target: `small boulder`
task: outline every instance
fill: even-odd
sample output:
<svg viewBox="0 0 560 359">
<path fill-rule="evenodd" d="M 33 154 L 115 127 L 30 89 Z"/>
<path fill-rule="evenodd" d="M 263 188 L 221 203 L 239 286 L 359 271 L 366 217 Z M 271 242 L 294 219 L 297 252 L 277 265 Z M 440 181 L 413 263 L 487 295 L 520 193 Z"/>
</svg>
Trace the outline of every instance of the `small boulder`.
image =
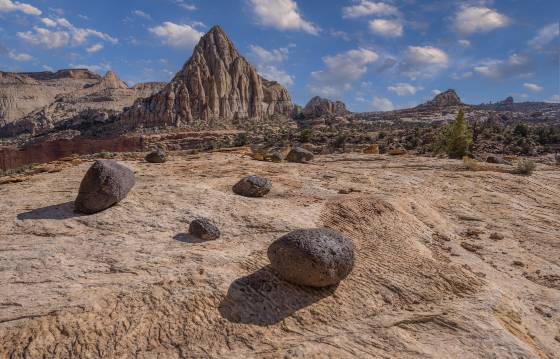
<svg viewBox="0 0 560 359">
<path fill-rule="evenodd" d="M 389 151 L 388 154 L 392 156 L 398 156 L 405 155 L 407 153 L 406 149 L 402 148 L 394 148 Z"/>
<path fill-rule="evenodd" d="M 242 179 L 236 184 L 232 188 L 233 192 L 239 195 L 247 197 L 262 197 L 268 193 L 269 193 L 272 187 L 272 182 L 269 180 L 262 177 L 256 176 L 249 176 Z"/>
<path fill-rule="evenodd" d="M 218 228 L 211 220 L 204 218 L 199 218 L 194 220 L 190 223 L 189 230 L 189 234 L 203 240 L 215 240 L 219 238 L 221 234 Z"/>
<path fill-rule="evenodd" d="M 296 147 L 291 150 L 288 154 L 286 159 L 290 162 L 301 163 L 306 163 L 314 159 L 314 157 L 313 153 L 305 149 L 298 147 Z"/>
<path fill-rule="evenodd" d="M 78 195 L 75 201 L 75 210 L 81 213 L 88 214 L 96 213 L 104 210 L 110 207 L 124 199 L 135 184 L 135 177 L 133 172 L 126 167 L 112 160 L 97 160 L 89 169 L 83 179 L 80 186 Z"/>
<path fill-rule="evenodd" d="M 145 158 L 146 161 L 150 163 L 165 163 L 166 161 L 166 154 L 160 149 L 158 149 L 148 154 Z"/>
<path fill-rule="evenodd" d="M 354 246 L 351 240 L 334 230 L 326 228 L 319 228 L 315 229 L 303 229 L 294 231 L 283 236 L 271 244 L 267 253 L 273 270 L 283 279 L 294 284 L 315 287 L 323 287 L 335 285 L 348 276 L 354 265 Z"/>
<path fill-rule="evenodd" d="M 376 155 L 380 153 L 379 146 L 378 144 L 372 144 L 363 150 L 363 153 L 366 154 L 372 154 Z"/>
<path fill-rule="evenodd" d="M 284 160 L 284 156 L 281 151 L 274 151 L 271 155 L 271 160 L 272 162 L 279 163 L 283 161 Z"/>
<path fill-rule="evenodd" d="M 491 155 L 487 157 L 486 161 L 487 163 L 496 164 L 503 164 L 510 165 L 512 164 L 499 156 Z"/>
</svg>

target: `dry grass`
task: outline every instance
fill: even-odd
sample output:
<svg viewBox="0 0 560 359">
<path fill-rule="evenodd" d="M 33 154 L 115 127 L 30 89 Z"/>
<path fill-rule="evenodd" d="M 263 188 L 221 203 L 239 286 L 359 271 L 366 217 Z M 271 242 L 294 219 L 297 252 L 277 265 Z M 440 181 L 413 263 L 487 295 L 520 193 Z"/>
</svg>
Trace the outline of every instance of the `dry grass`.
<svg viewBox="0 0 560 359">
<path fill-rule="evenodd" d="M 477 161 L 469 157 L 465 156 L 464 158 L 463 156 L 463 163 L 467 170 L 479 172 L 480 171 L 487 171 L 503 173 L 510 173 L 511 171 L 505 168 L 499 166 L 493 165 L 491 165 Z"/>
</svg>

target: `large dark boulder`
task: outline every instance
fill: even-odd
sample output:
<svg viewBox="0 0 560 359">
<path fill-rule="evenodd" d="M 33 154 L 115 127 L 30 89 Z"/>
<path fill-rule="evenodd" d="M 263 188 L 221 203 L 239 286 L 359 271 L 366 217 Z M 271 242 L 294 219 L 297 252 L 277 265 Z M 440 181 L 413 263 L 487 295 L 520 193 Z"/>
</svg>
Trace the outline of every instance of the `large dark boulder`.
<svg viewBox="0 0 560 359">
<path fill-rule="evenodd" d="M 286 158 L 288 162 L 302 163 L 306 163 L 312 160 L 313 160 L 314 156 L 313 153 L 305 149 L 298 147 L 291 149 Z"/>
<path fill-rule="evenodd" d="M 146 161 L 150 163 L 165 163 L 166 161 L 166 154 L 160 149 L 158 149 L 148 154 L 145 158 Z"/>
<path fill-rule="evenodd" d="M 272 187 L 272 182 L 265 178 L 257 176 L 249 176 L 242 179 L 236 184 L 232 188 L 233 192 L 239 195 L 247 197 L 262 197 L 268 193 L 269 193 Z"/>
<path fill-rule="evenodd" d="M 221 234 L 217 226 L 210 220 L 206 218 L 199 218 L 194 220 L 190 223 L 189 230 L 189 234 L 203 240 L 214 240 L 219 238 Z"/>
<path fill-rule="evenodd" d="M 112 160 L 97 160 L 89 169 L 83 179 L 80 186 L 78 195 L 75 201 L 75 210 L 81 213 L 88 214 L 96 213 L 104 210 L 119 202 L 124 199 L 135 184 L 135 175 L 130 169 Z"/>
<path fill-rule="evenodd" d="M 334 285 L 338 283 L 349 275 L 353 268 L 354 262 L 354 247 L 352 241 L 335 230 L 323 228 L 303 229 L 294 231 L 280 238 L 271 244 L 267 253 L 273 269 L 281 278 L 294 284 L 316 287 L 322 287 Z"/>
</svg>

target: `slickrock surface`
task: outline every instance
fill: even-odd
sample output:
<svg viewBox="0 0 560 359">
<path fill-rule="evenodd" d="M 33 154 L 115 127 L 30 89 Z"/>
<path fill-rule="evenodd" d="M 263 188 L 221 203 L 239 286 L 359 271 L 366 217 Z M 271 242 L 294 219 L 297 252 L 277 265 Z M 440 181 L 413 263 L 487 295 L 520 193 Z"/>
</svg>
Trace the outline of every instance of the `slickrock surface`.
<svg viewBox="0 0 560 359">
<path fill-rule="evenodd" d="M 131 129 L 139 126 L 150 127 L 174 126 L 183 127 L 187 125 L 205 128 L 231 126 L 232 121 L 241 121 L 245 119 L 260 119 L 275 114 L 290 115 L 293 108 L 288 91 L 277 83 L 263 79 L 251 65 L 241 56 L 227 36 L 220 27 L 215 26 L 203 37 L 195 48 L 192 56 L 166 87 L 159 93 L 144 100 L 137 101 L 132 108 L 124 113 L 118 126 Z"/>
<path fill-rule="evenodd" d="M 72 203 L 80 181 L 91 162 L 63 168 L 61 172 L 37 174 L 23 183 L 0 184 L 0 357 L 127 357 L 150 358 L 227 357 L 438 358 L 555 358 L 560 348 L 560 171 L 543 165 L 532 177 L 490 172 L 459 171 L 457 161 L 421 158 L 356 155 L 319 156 L 308 166 L 255 161 L 234 153 L 218 153 L 189 156 L 173 153 L 166 164 L 157 167 L 142 161 L 118 160 L 136 172 L 137 185 L 125 200 L 103 212 L 85 217 L 73 212 Z M 356 256 L 354 270 L 337 288 L 315 289 L 294 286 L 277 278 L 270 269 L 266 249 L 275 239 L 295 229 L 327 226 L 353 240 Z M 233 194 L 230 184 L 254 172 L 275 182 L 271 193 L 257 201 Z M 212 218 L 223 232 L 218 240 L 207 242 L 192 241 L 185 232 L 191 220 L 201 217 Z M 346 187 L 360 191 L 345 195 L 337 193 Z M 461 244 L 468 242 L 475 252 L 465 249 Z"/>
</svg>

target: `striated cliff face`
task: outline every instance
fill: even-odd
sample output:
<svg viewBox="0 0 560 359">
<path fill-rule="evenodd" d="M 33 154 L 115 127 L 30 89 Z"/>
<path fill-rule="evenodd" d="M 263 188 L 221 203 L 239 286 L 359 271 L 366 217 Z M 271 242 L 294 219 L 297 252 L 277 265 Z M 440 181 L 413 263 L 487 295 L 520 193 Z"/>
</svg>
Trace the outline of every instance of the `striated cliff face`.
<svg viewBox="0 0 560 359">
<path fill-rule="evenodd" d="M 87 70 L 77 69 L 75 70 L 62 70 L 55 73 L 51 72 L 27 73 L 16 73 L 0 72 L 0 126 L 7 124 L 45 106 L 55 101 L 56 97 L 61 94 L 77 91 L 99 83 L 103 78 Z"/>
<path fill-rule="evenodd" d="M 193 55 L 167 86 L 159 93 L 149 98 L 137 101 L 131 108 L 122 115 L 119 125 L 124 128 L 173 126 L 178 127 L 187 127 L 193 125 L 210 128 L 215 127 L 228 127 L 233 122 L 245 119 L 259 119 L 275 114 L 290 114 L 293 107 L 288 91 L 277 83 L 263 79 L 257 72 L 239 53 L 220 27 L 215 26 L 204 36 L 194 50 Z"/>
<path fill-rule="evenodd" d="M 308 118 L 324 116 L 325 115 L 344 115 L 349 113 L 344 103 L 340 101 L 334 101 L 316 96 L 311 99 L 302 111 L 303 115 Z"/>
</svg>

